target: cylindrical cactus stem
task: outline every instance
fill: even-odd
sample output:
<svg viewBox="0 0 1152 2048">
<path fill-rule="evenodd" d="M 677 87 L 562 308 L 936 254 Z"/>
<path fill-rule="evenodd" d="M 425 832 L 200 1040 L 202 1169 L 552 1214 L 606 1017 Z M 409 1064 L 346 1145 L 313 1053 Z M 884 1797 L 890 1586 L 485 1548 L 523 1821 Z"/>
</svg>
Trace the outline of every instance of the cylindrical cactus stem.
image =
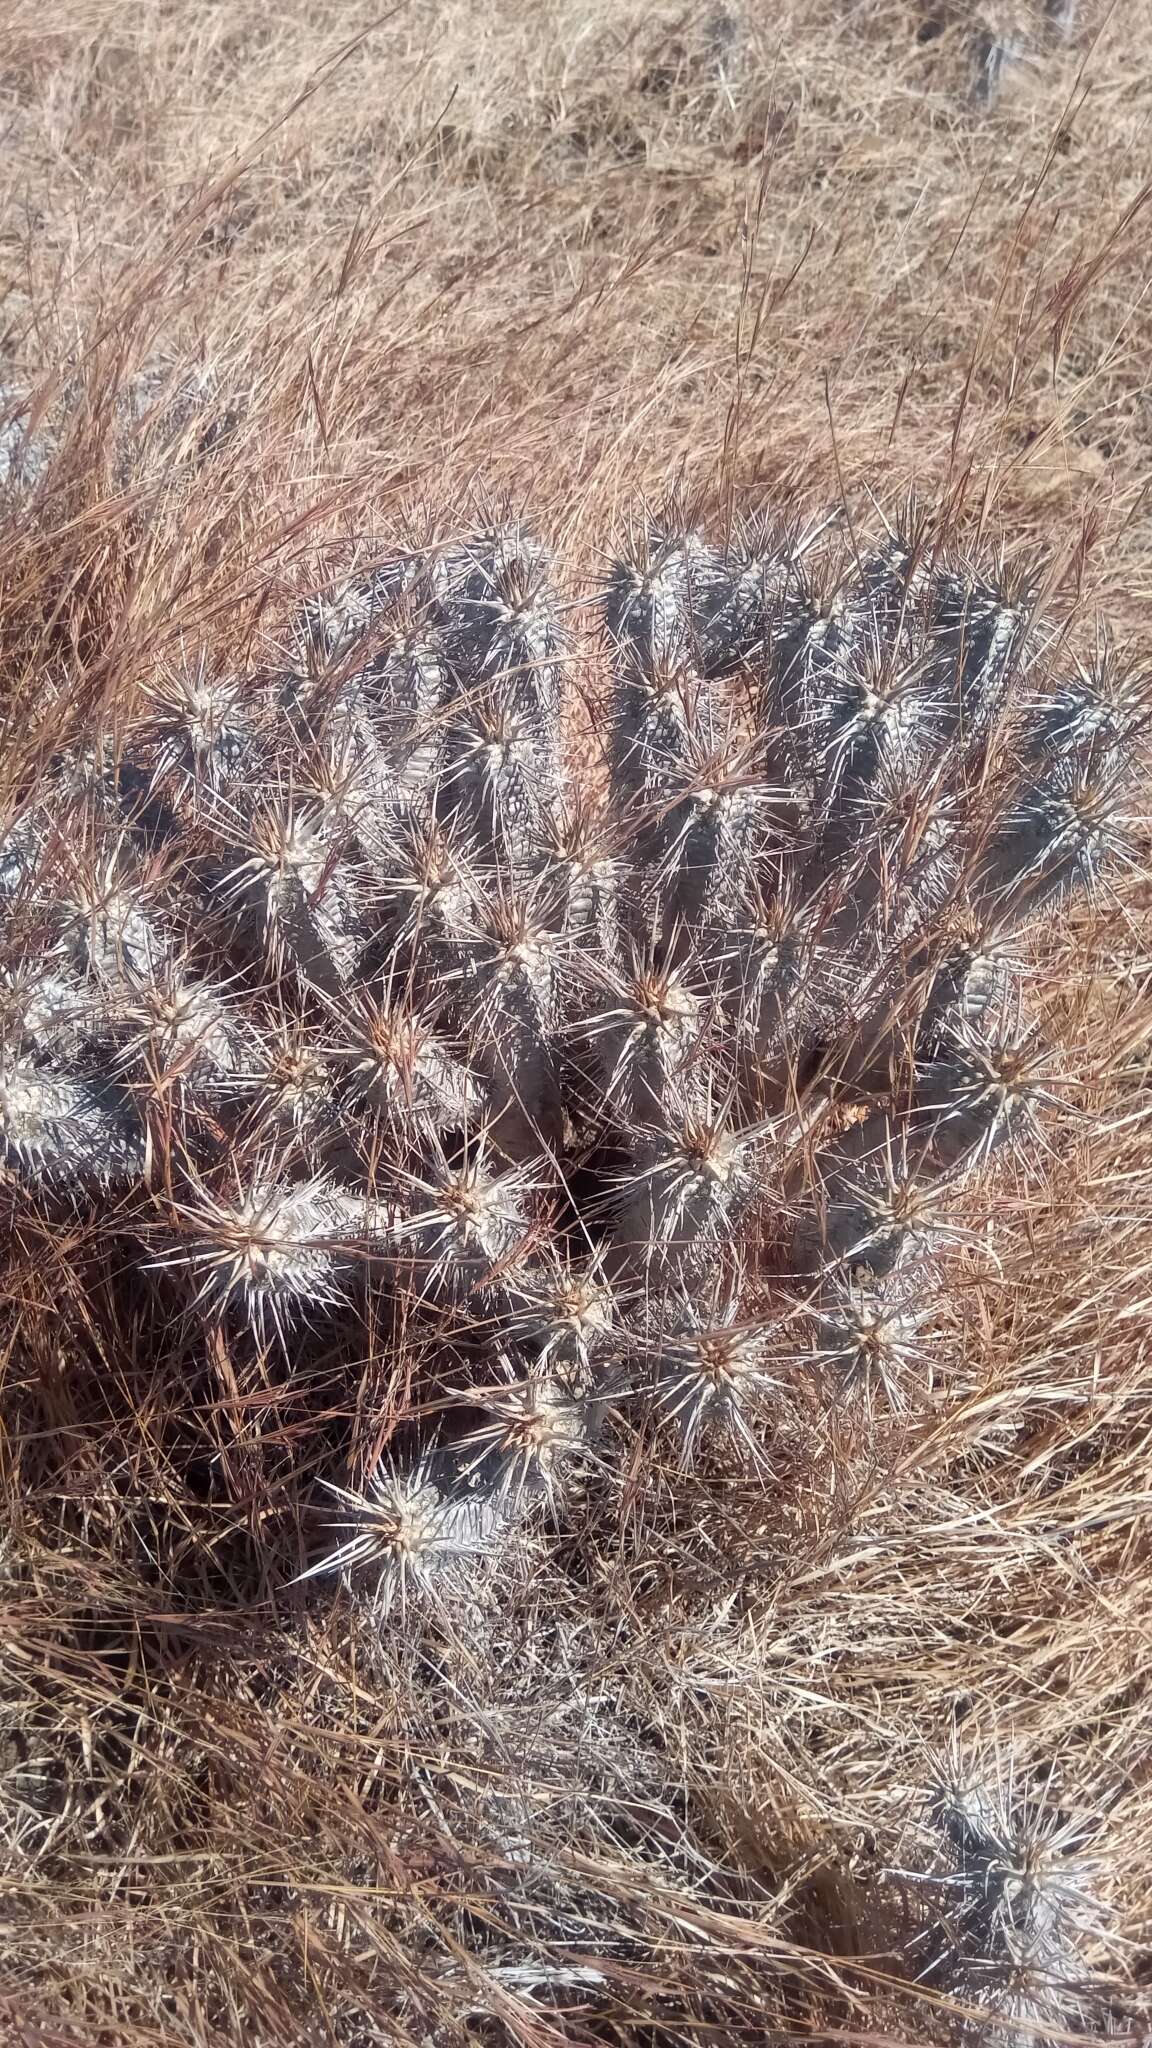
<svg viewBox="0 0 1152 2048">
<path fill-rule="evenodd" d="M 295 1145 L 302 1157 L 315 1161 L 335 1148 L 348 1149 L 330 1067 L 315 1043 L 312 1032 L 290 1018 L 282 1018 L 263 1043 L 260 1057 L 241 1077 L 246 1106 L 239 1127 L 243 1143 Z M 227 1096 L 227 1089 L 213 1091 Z"/>
<path fill-rule="evenodd" d="M 619 1299 L 605 1278 L 599 1260 L 576 1266 L 554 1249 L 543 1246 L 535 1260 L 521 1268 L 510 1268 L 505 1281 L 506 1302 L 501 1324 L 518 1351 L 575 1387 L 589 1387 L 595 1382 L 612 1353 L 619 1334 L 621 1311 Z"/>
<path fill-rule="evenodd" d="M 1125 855 L 1127 848 L 1119 785 L 1110 777 L 1101 778 L 1072 764 L 1058 764 L 1045 778 L 1021 783 L 1015 798 L 978 849 L 969 881 L 969 895 L 977 914 L 1004 924 L 1015 922 L 1080 887 L 1091 887 L 1107 859 Z"/>
<path fill-rule="evenodd" d="M 435 1146 L 417 1168 L 398 1170 L 397 1234 L 402 1278 L 405 1268 L 411 1292 L 421 1301 L 464 1300 L 474 1290 L 500 1284 L 522 1259 L 533 1228 L 536 1199 L 544 1184 L 530 1164 L 505 1168 L 482 1133 L 474 1143 L 473 1154 L 458 1165 Z"/>
<path fill-rule="evenodd" d="M 556 1372 L 498 1350 L 492 1355 L 489 1379 L 461 1391 L 460 1400 L 479 1410 L 483 1419 L 440 1451 L 436 1469 L 451 1474 L 450 1495 L 482 1497 L 493 1503 L 500 1517 L 521 1514 L 535 1502 L 557 1507 L 565 1472 L 588 1450 L 592 1422 L 590 1401 Z"/>
<path fill-rule="evenodd" d="M 154 1086 L 165 1092 L 185 1085 L 192 1090 L 246 1090 L 268 1063 L 269 1050 L 266 1038 L 232 992 L 196 977 L 187 958 L 173 958 L 153 981 L 129 993 L 117 1014 L 123 1037 L 119 1064 L 126 1074 L 143 1072 Z"/>
<path fill-rule="evenodd" d="M 478 1079 L 438 1035 L 432 1022 L 415 1014 L 400 1003 L 378 1000 L 362 990 L 333 1014 L 338 1032 L 322 1046 L 323 1063 L 334 1073 L 344 1102 L 351 1111 L 379 1118 L 399 1135 L 476 1128 L 482 1119 L 486 1097 Z"/>
<path fill-rule="evenodd" d="M 412 620 L 397 620 L 383 649 L 371 661 L 358 679 L 371 707 L 374 729 L 395 777 L 398 799 L 412 806 L 428 796 L 443 765 L 447 709 L 453 697 L 453 686 L 443 651 L 419 614 Z"/>
<path fill-rule="evenodd" d="M 1136 749 L 1152 721 L 1147 667 L 1137 658 L 1121 654 L 1106 636 L 1100 636 L 1094 660 L 1079 664 L 1075 674 L 1049 686 L 1023 709 L 1019 741 L 1022 753 L 1042 774 L 1044 765 L 1063 764 L 1067 770 L 1107 783 L 1123 785 L 1133 770 Z"/>
<path fill-rule="evenodd" d="M 564 1135 L 556 1039 L 563 946 L 547 920 L 548 905 L 537 888 L 496 885 L 479 904 L 471 956 L 460 977 L 456 999 L 472 1065 L 485 1079 L 489 1101 L 488 1128 L 495 1143 L 510 1158 L 522 1160 L 558 1155 Z"/>
<path fill-rule="evenodd" d="M 973 1037 L 959 1037 L 920 1067 L 909 1127 L 914 1142 L 923 1143 L 934 1163 L 946 1171 L 986 1162 L 994 1150 L 1025 1135 L 1039 1140 L 1038 1107 L 1056 1102 L 1040 1081 L 1048 1059 L 1032 1034 L 1020 1040 L 983 1043 Z"/>
<path fill-rule="evenodd" d="M 754 885 L 744 897 L 727 928 L 710 935 L 703 948 L 706 959 L 713 961 L 739 1069 L 754 1089 L 757 1078 L 775 1074 L 800 1035 L 799 1020 L 812 963 L 814 915 L 797 890 L 787 882 L 775 890 Z"/>
<path fill-rule="evenodd" d="M 615 695 L 610 736 L 610 774 L 612 799 L 621 822 L 674 801 L 692 757 L 693 743 L 708 745 L 716 733 L 710 689 L 694 666 L 682 660 L 670 660 L 663 665 L 622 680 Z"/>
<path fill-rule="evenodd" d="M 718 570 L 708 580 L 709 602 L 699 624 L 697 639 L 701 669 L 710 678 L 720 678 L 763 665 L 772 630 L 794 581 L 795 573 L 788 551 L 788 542 L 777 521 L 759 518 L 744 522 L 734 533 Z"/>
<path fill-rule="evenodd" d="M 371 1470 L 361 1491 L 320 1482 L 341 1511 L 329 1525 L 344 1539 L 299 1575 L 295 1584 L 332 1573 L 350 1578 L 362 1572 L 374 1577 L 374 1600 L 383 1616 L 398 1607 L 403 1615 L 411 1603 L 448 1598 L 454 1585 L 459 1585 L 463 1570 L 490 1549 L 498 1526 L 494 1505 L 482 1497 L 460 1498 L 445 1492 L 431 1457 L 406 1470 L 383 1459 Z"/>
<path fill-rule="evenodd" d="M 874 957 L 877 944 L 905 943 L 921 931 L 958 890 L 963 867 L 957 805 L 939 770 L 893 762 L 880 768 L 874 786 L 833 807 L 806 872 L 807 893 L 820 904 L 826 944 L 833 937 L 848 956 L 859 940 Z"/>
<path fill-rule="evenodd" d="M 51 819 L 39 805 L 30 805 L 19 809 L 6 803 L 4 812 L 0 814 L 0 899 L 6 906 L 27 903 L 39 893 L 44 863 L 48 847 L 54 835 Z"/>
<path fill-rule="evenodd" d="M 537 885 L 553 925 L 571 952 L 598 959 L 613 959 L 618 951 L 620 894 L 623 868 L 618 832 L 609 813 L 590 803 L 578 800 L 560 807 L 544 824 L 542 855 L 537 872 Z"/>
<path fill-rule="evenodd" d="M 622 1177 L 605 1266 L 611 1278 L 642 1286 L 650 1300 L 656 1292 L 687 1286 L 713 1263 L 763 1188 L 772 1122 L 741 1125 L 729 1101 L 706 1094 L 669 1104 L 659 1125 L 638 1131 L 632 1145 L 633 1171 Z"/>
<path fill-rule="evenodd" d="M 925 537 L 911 512 L 904 524 L 888 531 L 881 543 L 858 556 L 859 590 L 852 607 L 860 630 L 856 637 L 872 651 L 873 657 L 882 652 L 900 658 L 913 641 L 913 628 L 926 601 L 929 579 L 925 556 Z"/>
<path fill-rule="evenodd" d="M 933 698 L 921 665 L 912 660 L 901 663 L 886 653 L 866 648 L 846 666 L 832 670 L 822 697 L 813 706 L 817 752 L 816 813 L 832 826 L 853 816 L 854 807 L 894 781 L 911 787 L 931 756 L 935 734 Z"/>
<path fill-rule="evenodd" d="M 990 112 L 999 100 L 1006 72 L 1020 56 L 1020 45 L 1014 41 L 995 34 L 986 27 L 980 27 L 972 35 L 969 46 L 970 80 L 969 97 L 972 105 L 982 112 Z"/>
<path fill-rule="evenodd" d="M 342 679 L 328 678 L 318 683 L 304 683 L 292 676 L 280 688 L 281 707 L 290 719 L 305 761 L 317 763 L 317 777 L 332 794 L 332 817 L 343 816 L 348 830 L 369 837 L 384 831 L 405 802 L 400 774 L 386 750 L 374 719 L 362 675 Z"/>
<path fill-rule="evenodd" d="M 839 521 L 838 511 L 818 518 L 809 526 L 782 523 L 776 515 L 754 515 L 738 525 L 724 554 L 722 571 L 707 580 L 708 602 L 699 611 L 696 640 L 702 670 L 710 679 L 738 673 L 778 674 L 774 657 L 807 612 L 810 593 L 803 565 L 806 557 L 827 529 Z"/>
<path fill-rule="evenodd" d="M 14 1057 L 27 1056 L 34 1065 L 69 1072 L 91 1042 L 110 1038 L 116 1013 L 113 993 L 77 978 L 55 954 L 28 953 L 9 970 L 0 971 L 0 1042 Z"/>
<path fill-rule="evenodd" d="M 771 786 L 763 777 L 757 744 L 728 739 L 712 746 L 690 740 L 682 766 L 669 776 L 665 798 L 639 826 L 634 847 L 634 866 L 646 878 L 637 906 L 644 929 L 660 929 L 666 950 L 691 949 L 693 931 L 706 923 L 731 924 L 758 874 L 758 856 L 774 836 L 796 835 L 801 821 L 793 793 Z"/>
<path fill-rule="evenodd" d="M 163 966 L 169 944 L 149 904 L 147 885 L 140 886 L 128 875 L 118 876 L 116 855 L 110 855 L 107 862 L 88 872 L 74 875 L 65 910 L 66 922 L 64 940 L 73 970 L 111 985 L 149 982 Z"/>
<path fill-rule="evenodd" d="M 559 610 L 551 584 L 551 559 L 548 551 L 516 522 L 508 521 L 483 530 L 444 550 L 430 565 L 431 616 L 440 634 L 460 694 L 467 696 L 481 683 L 489 688 L 493 701 L 544 737 L 555 738 L 555 719 L 562 693 L 564 644 L 559 621 Z"/>
<path fill-rule="evenodd" d="M 725 1302 L 706 1300 L 698 1306 L 674 1295 L 653 1312 L 657 1327 L 648 1338 L 637 1363 L 637 1391 L 640 1402 L 675 1429 L 684 1459 L 690 1459 L 705 1434 L 715 1430 L 733 1436 L 758 1458 L 760 1448 L 753 1421 L 766 1396 L 783 1384 L 770 1367 L 780 1359 L 780 1332 L 777 1324 L 741 1318 L 739 1298 L 734 1294 Z"/>
<path fill-rule="evenodd" d="M 374 813 L 370 821 L 377 833 L 387 832 L 390 817 L 429 800 L 443 763 L 446 710 L 456 690 L 434 627 L 430 624 L 427 594 L 414 578 L 373 608 L 362 631 L 329 655 L 305 646 L 301 671 L 289 678 L 283 696 L 301 736 L 315 743 L 325 741 L 361 785 L 361 809 L 366 801 Z"/>
<path fill-rule="evenodd" d="M 148 763 L 156 784 L 171 783 L 178 798 L 188 801 L 194 810 L 202 800 L 212 803 L 254 771 L 260 758 L 243 679 L 231 674 L 214 674 L 208 652 L 202 649 L 161 672 L 149 689 L 135 753 Z"/>
<path fill-rule="evenodd" d="M 0 1051 L 0 1162 L 30 1188 L 66 1192 L 132 1183 L 144 1174 L 147 1161 L 146 1137 L 129 1098 L 112 1079 L 96 1079 L 53 1071 L 37 1065 L 29 1057 Z"/>
<path fill-rule="evenodd" d="M 926 1357 L 919 1334 L 930 1310 L 917 1302 L 917 1294 L 898 1277 L 885 1283 L 860 1286 L 834 1277 L 817 1298 L 811 1358 L 823 1377 L 830 1377 L 837 1392 L 881 1391 L 894 1410 L 907 1406 L 907 1380 L 911 1369 L 923 1366 Z"/>
<path fill-rule="evenodd" d="M 987 1036 L 1007 1024 L 1013 987 L 1012 964 L 1003 940 L 976 930 L 969 940 L 942 954 L 939 945 L 922 947 L 909 964 L 907 980 L 911 991 L 923 990 L 915 1039 L 917 1051 L 924 1058 L 932 1057 L 958 1038 L 977 1032 Z"/>
<path fill-rule="evenodd" d="M 370 643 L 381 625 L 385 626 L 395 606 L 416 586 L 423 565 L 420 553 L 413 552 L 383 560 L 305 599 L 297 622 L 295 636 L 298 655 L 305 672 L 314 673 L 333 662 L 340 661 L 363 644 Z"/>
<path fill-rule="evenodd" d="M 443 753 L 436 779 L 436 814 L 472 837 L 483 854 L 506 866 L 530 860 L 540 842 L 545 822 L 556 801 L 557 775 L 555 745 L 535 713 L 519 711 L 492 688 L 478 686 L 454 708 L 444 734 Z"/>
<path fill-rule="evenodd" d="M 1026 654 L 1031 607 L 1025 590 L 1012 598 L 995 582 L 942 571 L 936 579 L 931 602 L 931 627 L 936 653 L 930 672 L 931 689 L 943 730 L 956 735 L 965 748 L 980 747 L 987 741 L 1005 705 Z"/>
<path fill-rule="evenodd" d="M 595 1119 L 627 1133 L 639 1126 L 660 1122 L 677 1087 L 683 1089 L 706 1044 L 710 1010 L 707 987 L 682 964 L 667 961 L 658 947 L 631 950 L 626 966 L 603 968 L 589 983 L 587 999 L 573 1034 L 591 1095 L 590 1110 Z"/>
<path fill-rule="evenodd" d="M 706 649 L 708 624 L 726 597 L 729 586 L 722 555 L 684 524 L 674 513 L 656 518 L 630 536 L 629 543 L 609 571 L 602 599 L 604 619 L 621 688 L 642 678 L 653 679 L 672 668 L 698 666 Z"/>
<path fill-rule="evenodd" d="M 815 1208 L 799 1217 L 795 1238 L 795 1269 L 799 1274 L 839 1273 L 847 1280 L 866 1275 L 879 1281 L 914 1259 L 931 1257 L 949 1244 L 966 1242 L 967 1232 L 949 1221 L 941 1190 L 935 1186 L 926 1141 L 911 1142 L 902 1122 L 878 1113 L 853 1126 L 822 1153 L 816 1163 Z"/>
<path fill-rule="evenodd" d="M 463 835 L 418 812 L 401 819 L 374 852 L 373 866 L 379 878 L 380 893 L 374 911 L 375 929 L 360 960 L 360 981 L 384 980 L 390 999 L 401 999 L 412 1008 L 432 1015 L 447 1005 L 473 955 L 477 905 L 481 890 L 475 846 Z"/>
<path fill-rule="evenodd" d="M 1100 2016 L 1080 1949 L 1085 1937 L 1098 1940 L 1108 1921 L 1097 1894 L 1098 1873 L 1086 1851 L 1092 1830 L 1081 1817 L 1062 1809 L 1043 1782 L 1017 1785 L 1012 1775 L 998 1777 L 995 1761 L 988 1772 L 949 1769 L 928 1797 L 928 1820 L 938 1832 L 942 1854 L 934 1880 L 944 1897 L 931 1975 L 968 2000 L 976 2000 L 1009 2023 L 1094 2032 Z"/>
<path fill-rule="evenodd" d="M 353 974 L 361 944 L 360 911 L 354 879 L 345 859 L 348 839 L 347 826 L 324 805 L 287 791 L 254 811 L 244 840 L 233 845 L 232 858 L 218 881 L 218 898 L 228 913 L 239 915 L 251 943 L 258 945 L 273 972 L 292 964 L 305 982 L 332 996 L 338 992 Z"/>
<path fill-rule="evenodd" d="M 355 1274 L 365 1263 L 370 1236 L 383 1241 L 389 1233 L 383 1211 L 372 1218 L 366 1206 L 322 1177 L 295 1183 L 277 1172 L 273 1162 L 256 1162 L 249 1172 L 235 1174 L 233 1187 L 218 1191 L 201 1184 L 173 1206 L 171 1220 L 176 1242 L 153 1259 L 154 1270 L 186 1270 L 195 1289 L 194 1303 L 213 1316 L 236 1311 L 262 1345 L 276 1338 L 285 1350 L 292 1325 L 338 1308 L 346 1301 Z"/>
</svg>

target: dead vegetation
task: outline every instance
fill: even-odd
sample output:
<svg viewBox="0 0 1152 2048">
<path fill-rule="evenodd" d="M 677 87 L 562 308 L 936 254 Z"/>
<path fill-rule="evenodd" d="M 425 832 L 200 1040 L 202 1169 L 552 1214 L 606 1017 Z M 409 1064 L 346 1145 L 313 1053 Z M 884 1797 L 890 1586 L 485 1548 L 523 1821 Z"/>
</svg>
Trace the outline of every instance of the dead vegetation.
<svg viewBox="0 0 1152 2048">
<path fill-rule="evenodd" d="M 0 2015 L 19 2048 L 710 2041 L 1144 2038 L 1149 1960 L 1149 1391 L 1148 884 L 1139 862 L 1027 938 L 1029 1000 L 1061 1056 L 1041 1142 L 1010 1153 L 972 1209 L 995 1252 L 961 1248 L 927 1367 L 913 1359 L 901 1388 L 795 1395 L 750 1463 L 716 1453 L 690 1468 L 628 1426 L 551 1527 L 527 1530 L 459 1608 L 381 1621 L 356 1591 L 288 1585 L 311 1553 L 316 1478 L 356 1447 L 361 1471 L 425 1371 L 417 1332 L 368 1331 L 353 1379 L 317 1357 L 287 1396 L 279 1369 L 238 1380 L 228 1349 L 175 1355 L 154 1294 L 123 1319 L 117 1212 L 38 1227 L 4 1200 L 0 1775 L 4 1846 Z M 390 541 L 450 540 L 478 495 L 509 494 L 573 566 L 569 598 L 587 596 L 630 508 L 677 485 L 713 519 L 844 498 L 859 522 L 912 487 L 958 545 L 1036 563 L 1053 615 L 1105 613 L 1122 638 L 1144 630 L 1151 558 L 1146 193 L 1152 7 L 1036 9 L 1018 19 L 876 0 L 703 10 L 411 6 L 61 3 L 7 8 L 0 108 L 4 288 L 0 396 L 5 807 L 18 811 L 63 749 L 119 755 L 127 727 L 206 650 L 214 676 L 273 665 L 299 601 Z M 989 106 L 970 91 L 973 34 L 1021 44 Z M 574 611 L 576 695 L 594 684 L 587 613 Z"/>
</svg>

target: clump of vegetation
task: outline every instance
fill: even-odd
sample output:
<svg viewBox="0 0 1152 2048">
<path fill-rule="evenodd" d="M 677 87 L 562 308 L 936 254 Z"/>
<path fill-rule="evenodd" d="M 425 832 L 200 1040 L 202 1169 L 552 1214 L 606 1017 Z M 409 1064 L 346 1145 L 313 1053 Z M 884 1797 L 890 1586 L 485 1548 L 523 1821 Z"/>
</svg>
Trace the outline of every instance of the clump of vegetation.
<svg viewBox="0 0 1152 2048">
<path fill-rule="evenodd" d="M 1148 9 L 828 7 L 455 6 L 178 9 L 66 0 L 53 21 L 16 8 L 0 70 L 5 265 L 0 343 L 0 1475 L 0 1861 L 4 1890 L 0 2036 L 121 2048 L 344 2048 L 841 2039 L 1144 2038 L 1147 1983 L 1149 1055 L 1144 617 L 1148 417 L 1134 317 L 1148 283 L 1141 145 L 1149 110 Z M 974 35 L 1042 57 L 1010 66 L 992 119 L 964 109 Z"/>
<path fill-rule="evenodd" d="M 384 553 L 309 599 L 285 638 L 288 659 L 221 673 L 206 645 L 156 675 L 95 746 L 56 749 L 12 795 L 2 854 L 7 933 L 0 1125 L 15 1270 L 67 1264 L 69 1343 L 114 1366 L 121 1429 L 156 1413 L 171 1483 L 256 1517 L 249 1562 L 291 1609 L 291 1585 L 339 1574 L 386 1664 L 510 1597 L 526 1555 L 571 1543 L 571 1504 L 597 1527 L 696 1473 L 694 1546 L 721 1572 L 727 1539 L 717 1471 L 772 1488 L 783 1446 L 845 1399 L 865 1434 L 882 1409 L 919 1409 L 933 1384 L 933 1332 L 949 1282 L 997 1253 L 971 1221 L 973 1195 L 1001 1159 L 1045 1144 L 1054 1060 L 1027 1015 L 1025 938 L 1120 856 L 1146 717 L 1142 675 L 1101 636 L 1085 661 L 1038 611 L 1030 577 L 968 569 L 915 514 L 871 541 L 846 520 L 749 521 L 714 543 L 674 511 L 639 518 L 604 580 L 593 642 L 581 648 L 543 545 L 506 515 L 440 544 Z M 989 1821 L 953 1946 L 964 1997 L 980 1973 L 1032 1969 L 1031 1879 Z M 126 1552 L 173 1587 L 183 1514 L 159 1505 Z M 245 1446 L 239 1466 L 213 1452 L 222 1413 Z M 578 654 L 593 720 L 582 720 L 567 679 Z M 185 1393 L 178 1442 L 156 1404 Z M 961 1850 L 957 1804 L 942 1797 L 940 1826 Z"/>
<path fill-rule="evenodd" d="M 971 1179 L 1003 1148 L 1040 1139 L 1046 1057 L 1026 1014 L 1013 934 L 1095 880 L 1118 848 L 1145 714 L 1138 681 L 1108 647 L 1084 668 L 1053 671 L 1029 596 L 941 559 L 927 526 L 868 543 L 753 522 L 718 546 L 667 517 L 643 522 L 604 587 L 604 767 L 577 778 L 565 760 L 570 643 L 543 548 L 514 522 L 388 560 L 305 608 L 287 672 L 215 676 L 209 652 L 155 683 L 110 748 L 59 754 L 15 801 L 2 853 L 8 923 L 0 1129 L 16 1224 L 83 1232 L 106 1313 L 155 1319 L 144 1371 L 222 1350 L 244 1382 L 343 1357 L 353 1377 L 381 1317 L 428 1352 L 419 1381 L 397 1361 L 408 1410 L 438 1415 L 413 1452 L 418 1478 L 370 1476 L 370 1496 L 339 1493 L 355 1524 L 336 1560 L 376 1559 L 381 1592 L 434 1583 L 436 1561 L 499 1548 L 507 1522 L 539 1496 L 558 1512 L 564 1473 L 604 1451 L 605 1405 L 672 1427 L 686 1456 L 714 1426 L 750 1448 L 814 1330 L 823 1366 L 898 1387 L 909 1333 L 923 1341 Z M 114 1199 L 115 1276 L 96 1227 Z"/>
</svg>

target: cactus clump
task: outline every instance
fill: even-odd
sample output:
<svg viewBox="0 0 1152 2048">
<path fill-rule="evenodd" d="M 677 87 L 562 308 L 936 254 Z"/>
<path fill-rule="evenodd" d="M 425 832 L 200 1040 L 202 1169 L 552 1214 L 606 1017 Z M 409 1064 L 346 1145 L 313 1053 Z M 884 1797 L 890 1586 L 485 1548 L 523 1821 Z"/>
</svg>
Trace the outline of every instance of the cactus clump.
<svg viewBox="0 0 1152 2048">
<path fill-rule="evenodd" d="M 501 1544 L 521 1515 L 563 1516 L 568 1477 L 602 1457 L 605 1415 L 625 1408 L 694 1454 L 711 1438 L 759 1456 L 765 1417 L 789 1373 L 875 1390 L 899 1406 L 929 1353 L 934 1302 L 965 1245 L 968 1191 L 998 1153 L 1038 1141 L 1047 1061 L 1023 1015 L 1028 922 L 1053 917 L 1125 847 L 1124 805 L 1144 722 L 1140 684 L 1105 642 L 1086 665 L 1054 668 L 1026 580 L 989 577 L 941 556 L 916 529 L 845 548 L 828 520 L 805 531 L 749 522 L 715 544 L 675 517 L 642 517 L 604 580 L 596 631 L 604 757 L 580 768 L 566 678 L 575 650 L 546 550 L 511 518 L 433 551 L 402 554 L 303 606 L 287 671 L 217 677 L 206 652 L 149 682 L 112 774 L 68 758 L 10 819 L 0 855 L 12 935 L 0 1070 L 0 1145 L 16 1208 L 98 1218 L 113 1190 L 121 1269 L 148 1274 L 183 1345 L 191 1327 L 290 1376 L 318 1349 L 342 1359 L 350 1388 L 381 1312 L 436 1339 L 434 1383 L 410 1385 L 362 1486 L 337 1486 L 345 1535 L 328 1562 L 416 1598 Z"/>
<path fill-rule="evenodd" d="M 992 2012 L 1007 2028 L 1058 2028 L 1089 2032 L 1100 2027 L 1104 2011 L 1098 1987 L 1082 1953 L 1085 1942 L 1104 1931 L 1106 1916 L 1097 1895 L 1098 1878 L 1088 1824 L 1060 1806 L 1049 1784 L 1020 1782 L 1013 1769 L 981 1771 L 969 1768 L 945 1770 L 928 1803 L 928 1826 L 934 1842 L 933 1866 L 923 1885 L 940 1912 L 925 1940 L 925 1976 L 968 2004 Z"/>
</svg>

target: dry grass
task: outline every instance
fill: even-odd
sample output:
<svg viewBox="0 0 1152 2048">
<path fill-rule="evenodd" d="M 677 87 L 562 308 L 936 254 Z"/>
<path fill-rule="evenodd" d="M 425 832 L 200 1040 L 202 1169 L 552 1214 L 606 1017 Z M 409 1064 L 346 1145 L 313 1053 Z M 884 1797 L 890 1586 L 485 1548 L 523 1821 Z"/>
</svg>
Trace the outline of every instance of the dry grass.
<svg viewBox="0 0 1152 2048">
<path fill-rule="evenodd" d="M 1003 1169 L 988 1191 L 1000 1261 L 961 1261 L 937 1373 L 904 1415 L 857 1406 L 795 1418 L 772 1449 L 773 1477 L 642 1467 L 635 1446 L 559 1538 L 529 1542 L 462 1625 L 380 1635 L 350 1600 L 287 1590 L 312 1430 L 348 1426 L 335 1395 L 306 1423 L 267 1386 L 230 1397 L 147 1379 L 147 1360 L 99 1350 L 77 1275 L 85 1244 L 19 1237 L 5 1279 L 0 1795 L 4 1825 L 0 2032 L 20 2048 L 491 2042 L 933 2041 L 957 2032 L 955 1997 L 909 1977 L 905 1936 L 922 1911 L 927 1789 L 951 1745 L 1040 1776 L 1093 1833 L 1108 1921 L 1083 1952 L 1108 1989 L 1086 2026 L 1145 2038 L 1152 1943 L 1152 1600 L 1149 1583 L 1152 1170 L 1147 882 L 1138 876 L 1066 916 L 1037 966 L 1077 1108 L 1054 1119 L 1047 1152 Z M 226 665 L 264 656 L 318 565 L 356 533 L 452 527 L 471 492 L 510 492 L 592 577 L 628 504 L 681 478 L 713 510 L 913 488 L 967 539 L 1045 551 L 1052 604 L 1101 604 L 1124 632 L 1142 629 L 1152 586 L 1147 203 L 1152 3 L 1090 10 L 1067 48 L 1042 36 L 989 115 L 972 110 L 963 19 L 896 0 L 809 0 L 747 11 L 746 43 L 718 79 L 687 15 L 572 0 L 399 6 L 152 0 L 8 5 L 0 99 L 4 294 L 0 381 L 28 401 L 52 451 L 34 491 L 10 495 L 0 536 L 7 782 L 17 790 L 67 735 L 109 734 L 161 661 L 206 642 Z M 368 1361 L 356 1427 L 388 1390 L 389 1358 Z M 179 397 L 196 372 L 212 380 L 197 408 Z"/>
</svg>

